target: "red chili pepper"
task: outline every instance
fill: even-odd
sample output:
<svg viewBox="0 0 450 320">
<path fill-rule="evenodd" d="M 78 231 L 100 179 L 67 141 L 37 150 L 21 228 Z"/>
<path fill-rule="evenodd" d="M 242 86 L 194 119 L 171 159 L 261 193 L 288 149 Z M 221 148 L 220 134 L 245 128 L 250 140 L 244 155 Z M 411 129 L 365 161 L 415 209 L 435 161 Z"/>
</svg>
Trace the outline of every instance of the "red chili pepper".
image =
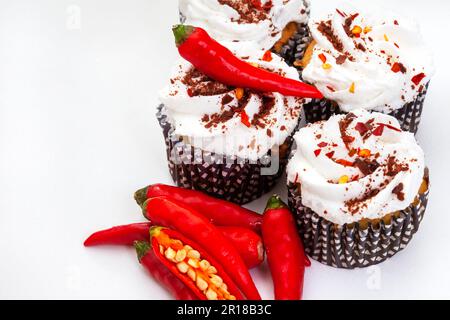
<svg viewBox="0 0 450 320">
<path fill-rule="evenodd" d="M 262 221 L 262 216 L 252 211 L 226 201 L 217 199 L 198 191 L 184 189 L 160 184 L 156 184 L 140 190 L 135 193 L 135 198 L 140 207 L 148 199 L 159 197 L 167 197 L 192 208 L 207 218 L 212 223 L 218 226 L 230 226 L 248 228 L 260 234 Z"/>
<path fill-rule="evenodd" d="M 152 227 L 152 223 L 137 223 L 128 225 L 116 227 L 110 229 L 97 232 L 92 235 L 85 241 L 84 245 L 87 247 L 106 245 L 133 246 L 136 241 L 148 241 L 151 227 Z M 233 227 L 219 227 L 219 229 L 229 241 L 230 240 L 239 253 L 249 269 L 259 266 L 264 260 L 264 249 L 261 237 L 251 230 L 245 228 Z"/>
<path fill-rule="evenodd" d="M 160 197 L 152 199 L 146 201 L 143 206 L 143 210 L 144 214 L 148 219 L 156 224 L 178 231 L 193 241 L 202 244 L 205 251 L 220 263 L 245 296 L 251 300 L 260 300 L 261 298 L 244 262 L 236 249 L 222 233 L 202 215 L 189 207 L 185 207 L 181 204 L 170 200 L 166 197 Z"/>
<path fill-rule="evenodd" d="M 266 248 L 269 265 L 274 283 L 275 295 L 275 300 L 302 300 L 304 275 L 308 260 L 305 254 L 303 245 L 298 233 L 294 217 L 287 207 L 278 196 L 274 196 L 269 200 L 264 217 L 262 229 L 264 242 Z"/>
<path fill-rule="evenodd" d="M 263 242 L 261 237 L 257 234 L 251 230 L 243 228 L 229 227 L 219 227 L 219 230 L 230 240 L 237 250 L 244 261 L 248 268 L 248 269 L 252 269 L 262 264 L 265 258 L 265 254 Z"/>
<path fill-rule="evenodd" d="M 139 258 L 140 263 L 142 264 L 153 278 L 160 283 L 178 300 L 198 300 L 198 299 L 194 292 L 190 289 L 180 280 L 163 264 L 159 260 L 151 249 L 150 243 L 143 241 L 139 242 L 136 242 L 135 245 Z"/>
<path fill-rule="evenodd" d="M 152 224 L 150 223 L 137 223 L 123 226 L 114 227 L 110 229 L 97 232 L 91 235 L 84 243 L 85 247 L 90 247 L 104 245 L 111 245 L 132 246 L 137 241 L 149 241 L 149 231 Z"/>
<path fill-rule="evenodd" d="M 216 80 L 224 84 L 240 88 L 246 88 L 264 92 L 278 92 L 286 96 L 292 96 L 314 98 L 320 99 L 324 96 L 314 87 L 306 84 L 253 66 L 246 62 L 239 59 L 229 50 L 211 38 L 205 30 L 191 26 L 183 25 L 178 25 L 173 28 L 176 42 L 180 55 L 195 66 L 199 70 L 211 78 Z"/>
<path fill-rule="evenodd" d="M 220 264 L 211 256 L 197 243 L 191 240 L 177 231 L 159 227 L 152 227 L 150 232 L 151 238 L 152 249 L 159 260 L 201 300 L 244 300 L 240 290 Z"/>
</svg>

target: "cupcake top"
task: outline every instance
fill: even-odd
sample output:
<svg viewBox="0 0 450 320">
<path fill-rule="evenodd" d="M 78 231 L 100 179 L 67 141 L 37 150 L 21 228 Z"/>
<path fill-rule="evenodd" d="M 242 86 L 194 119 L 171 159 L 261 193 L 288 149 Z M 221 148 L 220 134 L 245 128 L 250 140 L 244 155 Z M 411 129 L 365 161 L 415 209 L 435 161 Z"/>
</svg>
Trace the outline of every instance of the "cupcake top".
<svg viewBox="0 0 450 320">
<path fill-rule="evenodd" d="M 278 93 L 262 93 L 254 92 L 241 88 L 233 88 L 213 80 L 209 78 L 197 70 L 188 62 L 180 59 L 176 65 L 170 80 L 170 84 L 160 92 L 160 99 L 166 108 L 168 118 L 175 130 L 174 134 L 186 138 L 195 147 L 222 155 L 233 156 L 254 161 L 261 159 L 272 147 L 282 145 L 297 127 L 300 117 L 301 109 L 304 99 L 284 96 Z M 295 68 L 289 66 L 277 55 L 256 49 L 251 45 L 246 46 L 241 43 L 224 43 L 237 56 L 268 71 L 274 72 L 288 78 L 299 80 L 299 75 Z"/>
<path fill-rule="evenodd" d="M 318 122 L 300 130 L 295 137 L 297 148 L 288 166 L 288 179 L 290 183 L 300 184 L 303 205 L 311 209 L 326 220 L 339 225 L 349 224 L 366 219 L 381 219 L 387 215 L 407 208 L 417 196 L 425 175 L 425 166 L 424 153 L 417 143 L 413 134 L 401 131 L 398 121 L 393 117 L 379 113 L 371 113 L 365 110 L 360 109 L 346 115 L 333 116 L 328 122 Z"/>
<path fill-rule="evenodd" d="M 309 0 L 179 0 L 179 6 L 181 15 L 186 19 L 185 24 L 193 25 L 205 29 L 215 40 L 240 41 L 250 41 L 256 45 L 260 50 L 270 50 L 274 45 L 282 36 L 283 29 L 291 22 L 306 23 L 308 20 Z"/>
<path fill-rule="evenodd" d="M 360 10 L 346 11 L 337 9 L 335 12 L 321 19 L 316 19 L 310 22 L 310 27 L 315 43 L 312 58 L 303 73 L 303 77 L 306 81 L 316 85 L 326 98 L 336 102 L 342 111 L 350 112 L 359 108 L 386 113 L 402 108 L 405 104 L 414 101 L 419 94 L 424 90 L 434 72 L 432 55 L 423 42 L 418 25 L 415 22 L 385 13 L 367 13 Z"/>
</svg>

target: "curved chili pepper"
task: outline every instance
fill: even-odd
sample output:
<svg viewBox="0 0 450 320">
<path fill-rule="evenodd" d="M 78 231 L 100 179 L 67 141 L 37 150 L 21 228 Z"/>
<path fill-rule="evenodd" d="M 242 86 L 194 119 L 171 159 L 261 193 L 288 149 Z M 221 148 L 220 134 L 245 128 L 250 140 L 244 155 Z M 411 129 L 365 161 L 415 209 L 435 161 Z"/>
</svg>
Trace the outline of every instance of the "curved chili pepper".
<svg viewBox="0 0 450 320">
<path fill-rule="evenodd" d="M 172 28 L 180 55 L 195 66 L 199 70 L 209 77 L 227 85 L 242 88 L 246 88 L 258 91 L 267 92 L 278 92 L 286 96 L 292 96 L 322 99 L 323 95 L 314 87 L 298 81 L 255 67 L 244 61 L 239 59 L 229 50 L 211 38 L 205 30 L 191 26 L 183 25 L 178 25 Z"/>
<path fill-rule="evenodd" d="M 93 234 L 85 241 L 84 246 L 89 247 L 107 245 L 132 246 L 137 241 L 148 241 L 150 229 L 153 225 L 149 222 L 147 223 L 139 223 L 115 227 L 110 229 L 97 232 Z M 261 237 L 251 230 L 243 228 L 227 227 L 218 227 L 225 237 L 230 240 L 239 253 L 249 269 L 259 266 L 264 260 L 264 249 Z"/>
<path fill-rule="evenodd" d="M 269 201 L 264 216 L 262 228 L 263 234 L 263 238 L 266 249 L 269 265 L 273 280 L 276 300 L 302 300 L 304 276 L 307 260 L 302 242 L 298 233 L 295 220 L 291 212 L 278 196 L 273 196 Z"/>
<path fill-rule="evenodd" d="M 159 197 L 145 201 L 143 208 L 144 214 L 148 219 L 156 224 L 178 231 L 190 239 L 198 243 L 202 243 L 204 250 L 211 256 L 220 263 L 245 296 L 249 299 L 254 300 L 260 300 L 261 298 L 244 262 L 236 249 L 224 235 L 202 215 L 192 209 L 170 200 L 165 197 Z"/>
<path fill-rule="evenodd" d="M 198 244 L 176 231 L 160 227 L 152 227 L 150 232 L 153 251 L 159 260 L 201 300 L 242 300 L 243 297 L 239 289 L 229 276 L 217 261 L 212 257 Z"/>
<path fill-rule="evenodd" d="M 140 207 L 147 199 L 164 196 L 179 202 L 192 208 L 210 220 L 210 222 L 218 226 L 228 226 L 248 228 L 260 234 L 262 221 L 262 216 L 252 211 L 226 201 L 217 199 L 198 191 L 191 190 L 160 184 L 155 184 L 140 190 L 135 193 L 135 198 Z"/>
<path fill-rule="evenodd" d="M 142 264 L 153 278 L 160 283 L 178 300 L 196 300 L 198 299 L 191 289 L 190 289 L 180 280 L 162 263 L 159 260 L 151 249 L 150 243 L 144 241 L 140 241 L 134 243 L 139 259 L 140 263 Z M 148 235 L 148 229 L 147 231 L 147 237 Z"/>
<path fill-rule="evenodd" d="M 152 224 L 148 222 L 146 223 L 139 223 L 121 226 L 113 227 L 113 228 L 97 232 L 93 234 L 84 242 L 84 246 L 88 247 L 104 245 L 109 245 L 132 246 L 137 241 L 148 241 L 150 228 Z"/>
</svg>

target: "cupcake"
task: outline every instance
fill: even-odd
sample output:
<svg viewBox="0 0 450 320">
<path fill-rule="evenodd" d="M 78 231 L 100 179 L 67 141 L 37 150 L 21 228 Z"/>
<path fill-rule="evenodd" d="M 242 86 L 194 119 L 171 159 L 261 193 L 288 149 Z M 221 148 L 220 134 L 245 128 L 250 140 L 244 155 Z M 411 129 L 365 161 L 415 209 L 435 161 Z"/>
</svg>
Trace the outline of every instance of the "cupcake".
<svg viewBox="0 0 450 320">
<path fill-rule="evenodd" d="M 324 264 L 335 267 L 349 269 L 366 267 L 383 262 L 405 248 L 418 230 L 425 213 L 429 191 L 429 175 L 425 166 L 424 153 L 417 143 L 413 134 L 400 130 L 400 123 L 394 117 L 380 113 L 360 109 L 345 115 L 334 115 L 327 121 L 317 122 L 302 129 L 295 135 L 296 148 L 287 168 L 288 173 L 289 205 L 296 214 L 300 233 L 304 241 L 307 253 L 314 259 Z"/>
<path fill-rule="evenodd" d="M 163 129 L 167 150 L 170 172 L 175 182 L 181 187 L 199 190 L 219 198 L 241 204 L 253 201 L 272 189 L 285 169 L 292 144 L 292 137 L 298 127 L 303 104 L 309 100 L 284 96 L 278 93 L 263 93 L 253 92 L 244 88 L 233 88 L 209 78 L 196 69 L 188 61 L 180 60 L 175 67 L 168 86 L 160 92 L 161 105 L 157 116 Z M 267 60 L 267 52 L 239 43 L 226 43 L 227 47 L 237 56 L 251 64 L 256 64 L 261 68 L 295 80 L 300 79 L 297 70 L 287 65 L 279 56 L 273 55 Z"/>
<path fill-rule="evenodd" d="M 349 11 L 338 10 L 324 18 L 311 21 L 310 28 L 313 39 L 301 64 L 304 68 L 302 75 L 304 80 L 318 87 L 325 97 L 323 100 L 315 100 L 305 108 L 306 118 L 310 123 L 327 119 L 334 114 L 347 113 L 360 108 L 391 115 L 398 119 L 403 130 L 416 133 L 420 123 L 425 98 L 430 80 L 434 72 L 432 55 L 423 42 L 419 28 L 415 22 L 385 13 L 368 13 L 357 10 Z"/>
<path fill-rule="evenodd" d="M 216 40 L 250 42 L 254 44 L 260 49 L 265 51 L 270 50 L 280 55 L 291 65 L 297 60 L 302 59 L 305 50 L 310 41 L 309 31 L 307 26 L 310 10 L 309 0 L 244 0 L 240 1 L 232 0 L 179 0 L 179 6 L 182 23 L 203 28 Z"/>
</svg>

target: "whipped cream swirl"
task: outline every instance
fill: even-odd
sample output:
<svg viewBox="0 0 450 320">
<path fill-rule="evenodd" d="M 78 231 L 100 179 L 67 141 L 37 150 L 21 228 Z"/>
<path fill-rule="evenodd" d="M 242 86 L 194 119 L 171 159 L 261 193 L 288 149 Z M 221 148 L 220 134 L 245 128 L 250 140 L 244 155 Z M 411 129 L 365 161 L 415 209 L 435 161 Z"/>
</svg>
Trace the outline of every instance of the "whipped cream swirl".
<svg viewBox="0 0 450 320">
<path fill-rule="evenodd" d="M 333 116 L 329 121 L 316 123 L 300 130 L 295 137 L 297 148 L 288 166 L 288 179 L 290 183 L 300 184 L 303 205 L 311 209 L 326 220 L 339 225 L 349 224 L 366 219 L 381 219 L 387 215 L 407 208 L 417 196 L 425 175 L 425 166 L 424 153 L 417 143 L 413 134 L 401 131 L 398 121 L 393 117 L 379 113 L 371 113 L 365 110 L 360 109 L 346 115 Z"/>
<path fill-rule="evenodd" d="M 160 92 L 160 100 L 166 107 L 168 119 L 174 127 L 176 136 L 185 138 L 195 147 L 214 153 L 252 161 L 258 161 L 274 147 L 282 145 L 297 127 L 300 120 L 301 109 L 305 99 L 284 96 L 278 93 L 259 93 L 229 87 L 210 79 L 198 71 L 188 62 L 183 59 L 177 62 L 170 80 L 170 84 Z M 235 43 L 222 43 L 232 50 L 234 54 L 250 63 L 259 65 L 259 67 L 292 79 L 299 80 L 299 75 L 295 68 L 288 66 L 279 56 L 255 49 L 252 45 L 246 45 Z"/>
<path fill-rule="evenodd" d="M 260 50 L 270 50 L 282 36 L 282 31 L 290 22 L 307 23 L 309 10 L 309 0 L 194 0 L 179 0 L 179 7 L 181 15 L 186 19 L 184 23 L 205 29 L 214 39 L 219 40 L 250 42 L 254 43 Z"/>
<path fill-rule="evenodd" d="M 425 45 L 416 22 L 385 13 L 369 13 L 358 9 L 338 10 L 334 13 L 322 18 L 310 21 L 310 27 L 315 43 L 312 59 L 303 72 L 303 78 L 308 82 L 316 85 L 326 98 L 336 102 L 342 111 L 347 112 L 360 108 L 387 113 L 401 108 L 406 104 L 415 100 L 425 87 L 434 73 L 434 68 L 432 55 Z"/>
</svg>

